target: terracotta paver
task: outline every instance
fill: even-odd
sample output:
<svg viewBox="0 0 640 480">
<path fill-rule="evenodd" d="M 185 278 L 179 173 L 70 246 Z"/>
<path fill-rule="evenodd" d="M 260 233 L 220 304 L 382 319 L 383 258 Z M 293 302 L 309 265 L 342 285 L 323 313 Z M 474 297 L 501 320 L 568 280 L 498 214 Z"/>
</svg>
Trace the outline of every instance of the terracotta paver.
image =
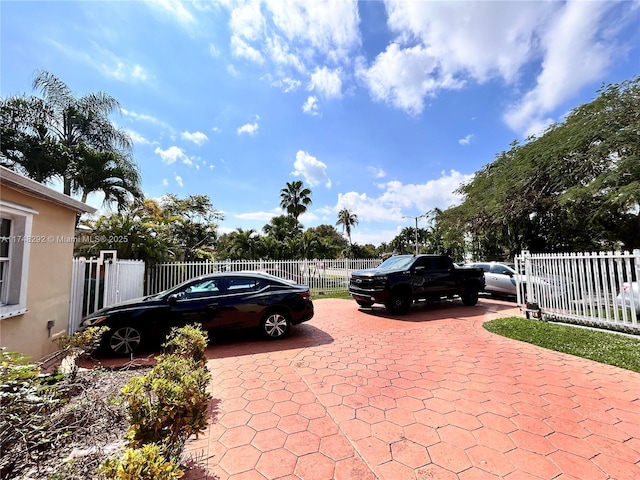
<svg viewBox="0 0 640 480">
<path fill-rule="evenodd" d="M 491 334 L 481 327 L 485 321 L 504 316 L 522 316 L 513 303 L 482 298 L 476 307 L 464 307 L 458 302 L 414 306 L 407 316 L 390 316 L 383 308 L 359 309 L 353 301 L 329 299 L 315 300 L 316 316 L 308 323 L 295 327 L 286 340 L 269 342 L 243 336 L 215 339 L 207 352 L 212 375 L 210 424 L 206 434 L 187 442 L 185 453 L 197 466 L 186 473 L 185 480 L 290 479 L 321 480 L 518 479 L 640 479 L 640 374 L 532 346 Z"/>
</svg>

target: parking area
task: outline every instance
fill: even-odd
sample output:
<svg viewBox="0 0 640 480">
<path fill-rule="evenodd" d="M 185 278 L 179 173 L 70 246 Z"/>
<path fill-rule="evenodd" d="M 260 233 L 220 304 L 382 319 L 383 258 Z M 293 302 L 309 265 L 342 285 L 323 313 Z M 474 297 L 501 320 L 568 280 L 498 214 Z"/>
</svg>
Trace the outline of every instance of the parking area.
<svg viewBox="0 0 640 480">
<path fill-rule="evenodd" d="M 414 306 L 408 315 L 393 318 L 381 308 L 359 310 L 354 301 L 330 299 L 315 300 L 316 314 L 312 321 L 294 328 L 290 337 L 278 342 L 216 338 L 208 351 L 212 398 L 209 427 L 205 434 L 188 442 L 185 455 L 196 463 L 185 480 L 293 479 L 344 480 L 367 479 L 396 480 L 423 479 L 640 479 L 640 374 L 545 349 L 494 335 L 481 328 L 485 321 L 504 316 L 521 315 L 513 303 L 482 298 L 476 307 L 464 307 L 458 302 Z"/>
</svg>

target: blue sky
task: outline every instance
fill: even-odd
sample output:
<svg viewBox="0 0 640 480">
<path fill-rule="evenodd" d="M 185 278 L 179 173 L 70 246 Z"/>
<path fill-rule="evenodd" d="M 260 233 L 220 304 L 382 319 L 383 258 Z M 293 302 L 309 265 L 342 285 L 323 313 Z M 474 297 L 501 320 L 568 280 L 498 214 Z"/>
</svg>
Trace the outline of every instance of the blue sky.
<svg viewBox="0 0 640 480">
<path fill-rule="evenodd" d="M 284 213 L 279 206 L 279 193 L 288 181 L 301 180 L 312 190 L 312 206 L 300 219 L 305 227 L 336 223 L 338 211 L 346 207 L 359 217 L 351 239 L 359 244 L 388 242 L 417 217 L 434 208 L 444 209 L 461 201 L 453 191 L 513 142 L 537 133 L 575 107 L 593 99 L 603 84 L 616 83 L 640 74 L 640 1 L 525 2 L 327 1 L 188 1 L 157 0 L 153 1 L 1 1 L 1 96 L 30 93 L 34 71 L 47 70 L 66 82 L 77 95 L 104 90 L 121 103 L 122 113 L 111 119 L 134 140 L 134 157 L 141 170 L 145 195 L 156 198 L 170 192 L 177 195 L 206 194 L 226 218 L 219 224 L 222 233 L 239 228 L 260 230 L 272 216 Z M 100 206 L 99 197 L 88 202 Z"/>
</svg>

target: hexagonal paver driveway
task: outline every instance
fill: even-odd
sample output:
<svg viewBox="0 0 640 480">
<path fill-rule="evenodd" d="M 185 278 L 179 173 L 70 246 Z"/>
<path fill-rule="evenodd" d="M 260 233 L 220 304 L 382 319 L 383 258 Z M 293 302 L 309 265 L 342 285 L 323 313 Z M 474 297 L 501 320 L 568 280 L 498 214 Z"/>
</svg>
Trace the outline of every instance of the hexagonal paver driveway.
<svg viewBox="0 0 640 480">
<path fill-rule="evenodd" d="M 532 479 L 640 479 L 640 374 L 540 348 L 491 334 L 482 328 L 482 323 L 493 318 L 520 314 L 512 303 L 484 299 L 475 307 L 463 307 L 457 302 L 414 307 L 406 317 L 391 317 L 382 309 L 359 310 L 354 301 L 326 299 L 315 301 L 316 315 L 311 322 L 294 328 L 290 337 L 278 342 L 218 340 L 208 349 L 212 400 L 210 426 L 203 436 L 188 441 L 184 455 L 196 465 L 183 477 L 187 480 L 305 479 L 309 480 Z"/>
</svg>

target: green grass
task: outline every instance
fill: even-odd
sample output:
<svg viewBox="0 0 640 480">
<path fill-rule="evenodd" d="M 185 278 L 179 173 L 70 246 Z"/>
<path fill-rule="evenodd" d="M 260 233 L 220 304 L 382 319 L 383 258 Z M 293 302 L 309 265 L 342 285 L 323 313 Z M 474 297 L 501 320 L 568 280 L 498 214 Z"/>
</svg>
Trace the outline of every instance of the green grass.
<svg viewBox="0 0 640 480">
<path fill-rule="evenodd" d="M 509 317 L 491 321 L 484 324 L 485 329 L 496 334 L 560 352 L 566 353 L 630 370 L 640 373 L 640 338 L 633 338 L 623 335 L 573 326 L 561 325 L 516 317 Z"/>
<path fill-rule="evenodd" d="M 312 289 L 311 294 L 312 300 L 317 300 L 330 298 L 341 299 L 352 299 L 347 291 L 331 292 L 326 293 L 322 294 L 319 294 L 320 290 L 317 291 Z"/>
</svg>

